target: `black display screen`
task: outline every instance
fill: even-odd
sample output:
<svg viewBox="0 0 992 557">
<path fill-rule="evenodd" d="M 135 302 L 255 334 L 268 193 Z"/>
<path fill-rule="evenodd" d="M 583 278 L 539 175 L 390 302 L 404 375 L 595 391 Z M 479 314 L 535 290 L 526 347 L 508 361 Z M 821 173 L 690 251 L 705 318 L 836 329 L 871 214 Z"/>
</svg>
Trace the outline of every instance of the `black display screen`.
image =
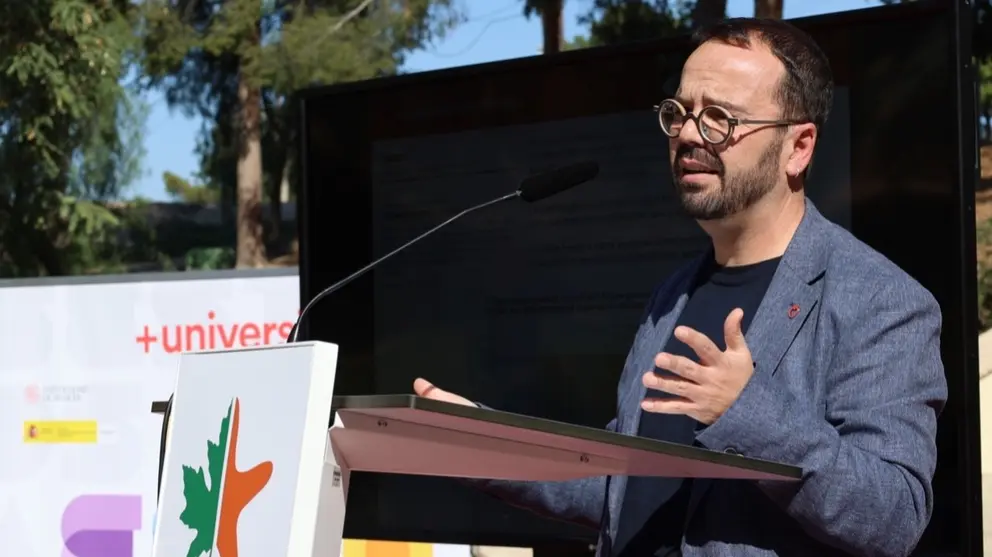
<svg viewBox="0 0 992 557">
<path fill-rule="evenodd" d="M 408 393 L 416 376 L 499 409 L 586 425 L 603 426 L 615 415 L 616 383 L 645 302 L 655 285 L 708 241 L 696 224 L 681 214 L 673 192 L 665 138 L 651 109 L 669 92 L 692 45 L 682 38 L 391 78 L 308 92 L 303 96 L 301 290 L 304 303 L 328 285 L 470 205 L 513 191 L 522 177 L 562 164 L 592 159 L 602 168 L 594 181 L 537 204 L 508 203 L 474 214 L 399 256 L 313 308 L 305 337 L 340 345 L 336 394 Z M 951 397 L 940 421 L 935 513 L 920 548 L 968 555 L 981 536 L 978 430 L 974 212 L 974 108 L 958 40 L 960 24 L 952 2 L 920 3 L 797 20 L 829 55 L 837 84 L 833 110 L 817 152 L 807 193 L 822 212 L 908 271 L 935 295 L 944 313 L 942 347 Z M 352 482 L 345 533 L 351 538 L 530 546 L 593 542 L 597 533 L 515 509 L 450 479 L 362 474 Z"/>
</svg>

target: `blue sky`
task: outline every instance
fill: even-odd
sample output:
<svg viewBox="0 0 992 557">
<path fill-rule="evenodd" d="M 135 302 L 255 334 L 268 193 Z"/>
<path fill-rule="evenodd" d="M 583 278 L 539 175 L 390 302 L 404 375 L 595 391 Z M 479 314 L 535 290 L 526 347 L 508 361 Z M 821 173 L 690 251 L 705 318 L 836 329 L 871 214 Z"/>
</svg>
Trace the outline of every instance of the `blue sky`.
<svg viewBox="0 0 992 557">
<path fill-rule="evenodd" d="M 433 70 L 536 55 L 542 43 L 539 19 L 526 19 L 522 14 L 522 0 L 459 0 L 469 19 L 432 47 L 413 53 L 404 66 L 406 72 Z M 146 154 L 143 163 L 143 176 L 132 188 L 128 196 L 140 196 L 154 200 L 167 200 L 161 176 L 167 170 L 190 179 L 198 171 L 198 162 L 194 151 L 201 122 L 184 116 L 180 111 L 170 110 L 161 95 L 153 94 L 146 97 L 150 109 L 145 132 Z M 878 0 L 785 0 L 784 17 L 793 18 L 863 8 L 878 5 Z M 593 0 L 565 0 L 565 36 L 569 38 L 586 32 L 577 22 L 578 16 L 587 12 Z M 728 16 L 753 16 L 753 0 L 728 0 Z"/>
</svg>

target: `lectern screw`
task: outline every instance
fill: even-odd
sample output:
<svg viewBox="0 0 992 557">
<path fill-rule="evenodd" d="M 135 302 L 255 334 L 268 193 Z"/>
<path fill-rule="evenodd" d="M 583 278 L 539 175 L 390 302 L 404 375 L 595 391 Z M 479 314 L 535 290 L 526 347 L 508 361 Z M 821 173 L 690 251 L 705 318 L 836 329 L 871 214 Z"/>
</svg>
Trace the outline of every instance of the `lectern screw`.
<svg viewBox="0 0 992 557">
<path fill-rule="evenodd" d="M 589 458 L 587 455 L 583 454 L 584 455 L 580 455 L 579 460 L 580 458 L 580 462 L 584 463 L 588 463 L 589 462 Z"/>
<path fill-rule="evenodd" d="M 388 425 L 388 423 L 384 420 L 378 420 L 377 425 L 380 427 L 387 427 Z"/>
</svg>

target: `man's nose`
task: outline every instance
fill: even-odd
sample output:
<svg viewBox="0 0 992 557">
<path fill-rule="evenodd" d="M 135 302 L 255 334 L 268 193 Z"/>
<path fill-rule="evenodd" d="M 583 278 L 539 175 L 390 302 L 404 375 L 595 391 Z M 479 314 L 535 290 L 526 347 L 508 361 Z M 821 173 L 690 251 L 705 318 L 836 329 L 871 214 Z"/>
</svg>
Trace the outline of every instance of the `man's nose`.
<svg viewBox="0 0 992 557">
<path fill-rule="evenodd" d="M 695 118 L 686 117 L 679 131 L 678 138 L 677 138 L 679 142 L 697 146 L 704 146 L 706 143 L 700 133 L 697 121 Z"/>
</svg>

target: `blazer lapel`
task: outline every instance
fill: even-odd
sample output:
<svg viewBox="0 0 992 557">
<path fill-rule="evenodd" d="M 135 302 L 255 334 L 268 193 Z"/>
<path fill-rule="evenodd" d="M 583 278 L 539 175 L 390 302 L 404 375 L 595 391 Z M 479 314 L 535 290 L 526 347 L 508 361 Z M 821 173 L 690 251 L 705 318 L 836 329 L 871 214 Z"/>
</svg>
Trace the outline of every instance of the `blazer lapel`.
<svg viewBox="0 0 992 557">
<path fill-rule="evenodd" d="M 822 286 L 819 282 L 826 270 L 826 252 L 820 232 L 824 219 L 807 199 L 805 215 L 786 251 L 775 275 L 753 319 L 745 337 L 755 363 L 755 373 L 775 373 L 780 362 L 819 301 Z"/>
<path fill-rule="evenodd" d="M 805 214 L 786 251 L 763 299 L 751 322 L 745 337 L 755 363 L 755 374 L 763 373 L 774 374 L 786 353 L 819 302 L 821 291 L 819 282 L 826 268 L 826 257 L 819 231 L 824 219 L 808 199 Z M 713 480 L 704 479 L 694 482 L 687 518 L 691 517 Z"/>
</svg>

